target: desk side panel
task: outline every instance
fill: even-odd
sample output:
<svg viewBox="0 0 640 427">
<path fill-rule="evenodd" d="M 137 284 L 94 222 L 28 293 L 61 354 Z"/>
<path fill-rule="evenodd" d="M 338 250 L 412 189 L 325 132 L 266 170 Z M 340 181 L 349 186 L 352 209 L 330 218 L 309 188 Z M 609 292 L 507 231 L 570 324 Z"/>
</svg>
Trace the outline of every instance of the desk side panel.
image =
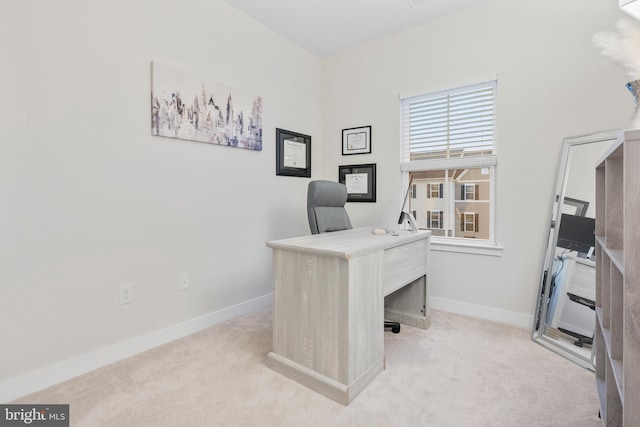
<svg viewBox="0 0 640 427">
<path fill-rule="evenodd" d="M 348 333 L 348 262 L 341 258 L 275 249 L 273 253 L 275 279 L 274 283 L 273 334 L 273 352 L 303 366 L 344 384 L 348 384 L 346 362 L 348 355 L 347 341 Z"/>
<path fill-rule="evenodd" d="M 370 370 L 372 366 L 381 365 L 384 357 L 384 298 L 382 292 L 382 284 L 384 251 L 380 250 L 374 253 L 351 259 L 349 263 L 349 326 L 349 384 L 354 384 Z"/>
</svg>

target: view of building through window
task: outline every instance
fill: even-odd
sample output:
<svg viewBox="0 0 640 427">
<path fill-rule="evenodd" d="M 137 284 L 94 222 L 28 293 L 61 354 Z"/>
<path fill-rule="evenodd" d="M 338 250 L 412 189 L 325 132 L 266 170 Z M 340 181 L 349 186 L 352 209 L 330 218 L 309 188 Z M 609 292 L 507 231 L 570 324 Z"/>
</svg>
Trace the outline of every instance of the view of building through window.
<svg viewBox="0 0 640 427">
<path fill-rule="evenodd" d="M 463 168 L 456 169 L 410 172 L 413 185 L 408 209 L 413 213 L 419 228 L 432 230 L 433 236 L 490 239 L 490 173 L 489 168 Z"/>
</svg>

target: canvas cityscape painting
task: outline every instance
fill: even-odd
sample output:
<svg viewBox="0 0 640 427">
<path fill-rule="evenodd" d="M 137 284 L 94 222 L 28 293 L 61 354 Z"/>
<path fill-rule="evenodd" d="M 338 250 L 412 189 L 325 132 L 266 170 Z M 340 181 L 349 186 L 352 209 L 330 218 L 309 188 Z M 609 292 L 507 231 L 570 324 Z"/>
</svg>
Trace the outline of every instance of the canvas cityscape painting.
<svg viewBox="0 0 640 427">
<path fill-rule="evenodd" d="M 262 151 L 262 100 L 260 96 L 251 95 L 158 63 L 151 62 L 151 131 L 154 135 Z"/>
</svg>

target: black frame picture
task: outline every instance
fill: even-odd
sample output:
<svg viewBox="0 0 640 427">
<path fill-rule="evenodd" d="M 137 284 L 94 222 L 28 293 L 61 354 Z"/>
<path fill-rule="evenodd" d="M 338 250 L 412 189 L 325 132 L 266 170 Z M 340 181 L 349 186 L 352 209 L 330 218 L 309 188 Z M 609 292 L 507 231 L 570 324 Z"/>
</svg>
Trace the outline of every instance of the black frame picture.
<svg viewBox="0 0 640 427">
<path fill-rule="evenodd" d="M 364 126 L 345 129 L 342 130 L 342 155 L 365 154 L 371 153 L 371 141 L 372 131 L 371 126 Z"/>
<path fill-rule="evenodd" d="M 566 205 L 562 212 L 567 211 L 575 209 L 575 213 L 571 212 L 571 214 L 578 216 L 585 216 L 590 203 L 587 201 L 580 200 L 568 197 L 565 197 L 564 200 L 563 205 Z"/>
<path fill-rule="evenodd" d="M 278 128 L 276 128 L 276 175 L 302 177 L 311 177 L 311 136 Z"/>
<path fill-rule="evenodd" d="M 347 186 L 348 195 L 347 202 L 376 202 L 376 164 L 362 164 L 358 165 L 339 165 L 339 182 Z"/>
</svg>

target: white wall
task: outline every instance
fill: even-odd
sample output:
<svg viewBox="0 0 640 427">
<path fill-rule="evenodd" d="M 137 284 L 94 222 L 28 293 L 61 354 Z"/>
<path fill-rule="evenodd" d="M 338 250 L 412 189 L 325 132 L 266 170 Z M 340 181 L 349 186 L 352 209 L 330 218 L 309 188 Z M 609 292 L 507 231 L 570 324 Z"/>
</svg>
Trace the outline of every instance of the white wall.
<svg viewBox="0 0 640 427">
<path fill-rule="evenodd" d="M 597 30 L 610 29 L 620 15 L 615 2 L 594 0 L 537 1 L 499 0 L 320 61 L 219 0 L 85 2 L 80 0 L 23 1 L 6 4 L 0 17 L 0 196 L 0 382 L 149 333 L 268 295 L 271 291 L 271 255 L 264 241 L 308 233 L 304 206 L 308 179 L 275 177 L 275 126 L 313 135 L 313 178 L 337 179 L 338 164 L 378 163 L 378 203 L 348 205 L 354 225 L 389 224 L 397 217 L 401 193 L 398 160 L 398 94 L 441 87 L 498 72 L 499 78 L 498 239 L 505 247 L 502 258 L 433 252 L 430 291 L 432 297 L 528 315 L 533 312 L 562 137 L 624 126 L 633 108 L 622 71 L 598 55 L 589 40 Z M 154 60 L 264 97 L 264 151 L 257 152 L 149 136 L 149 62 Z M 373 154 L 341 157 L 341 128 L 373 125 Z M 134 304 L 118 306 L 118 288 L 123 283 L 134 283 Z M 178 274 L 190 273 L 191 290 L 177 290 Z"/>
<path fill-rule="evenodd" d="M 449 87 L 498 73 L 498 136 L 497 239 L 504 247 L 503 256 L 497 257 L 432 251 L 430 285 L 430 296 L 471 312 L 478 307 L 505 313 L 507 318 L 530 319 L 534 310 L 552 206 L 552 201 L 563 137 L 623 127 L 633 112 L 633 103 L 623 84 L 628 80 L 621 68 L 601 56 L 591 43 L 591 36 L 598 31 L 611 29 L 622 15 L 615 2 L 598 0 L 536 1 L 495 0 L 472 9 L 342 53 L 323 61 L 323 131 L 326 141 L 336 141 L 323 152 L 325 177 L 336 177 L 339 164 L 377 163 L 377 204 L 350 203 L 347 207 L 355 226 L 369 224 L 391 225 L 397 218 L 402 192 L 399 169 L 399 95 Z M 342 157 L 340 149 L 340 129 L 372 124 L 372 155 Z"/>
<path fill-rule="evenodd" d="M 0 19 L 0 121 L 0 264 L 0 382 L 136 337 L 271 294 L 272 290 L 271 254 L 264 241 L 308 233 L 306 214 L 306 179 L 275 176 L 275 127 L 279 127 L 313 135 L 315 169 L 321 167 L 321 60 L 219 0 L 154 1 L 150 0 L 91 2 L 81 0 L 27 1 L 5 3 Z M 264 150 L 260 152 L 150 136 L 150 64 L 152 60 L 264 97 Z M 119 306 L 119 286 L 134 283 L 134 303 Z M 189 272 L 191 289 L 178 291 L 178 275 Z"/>
</svg>

